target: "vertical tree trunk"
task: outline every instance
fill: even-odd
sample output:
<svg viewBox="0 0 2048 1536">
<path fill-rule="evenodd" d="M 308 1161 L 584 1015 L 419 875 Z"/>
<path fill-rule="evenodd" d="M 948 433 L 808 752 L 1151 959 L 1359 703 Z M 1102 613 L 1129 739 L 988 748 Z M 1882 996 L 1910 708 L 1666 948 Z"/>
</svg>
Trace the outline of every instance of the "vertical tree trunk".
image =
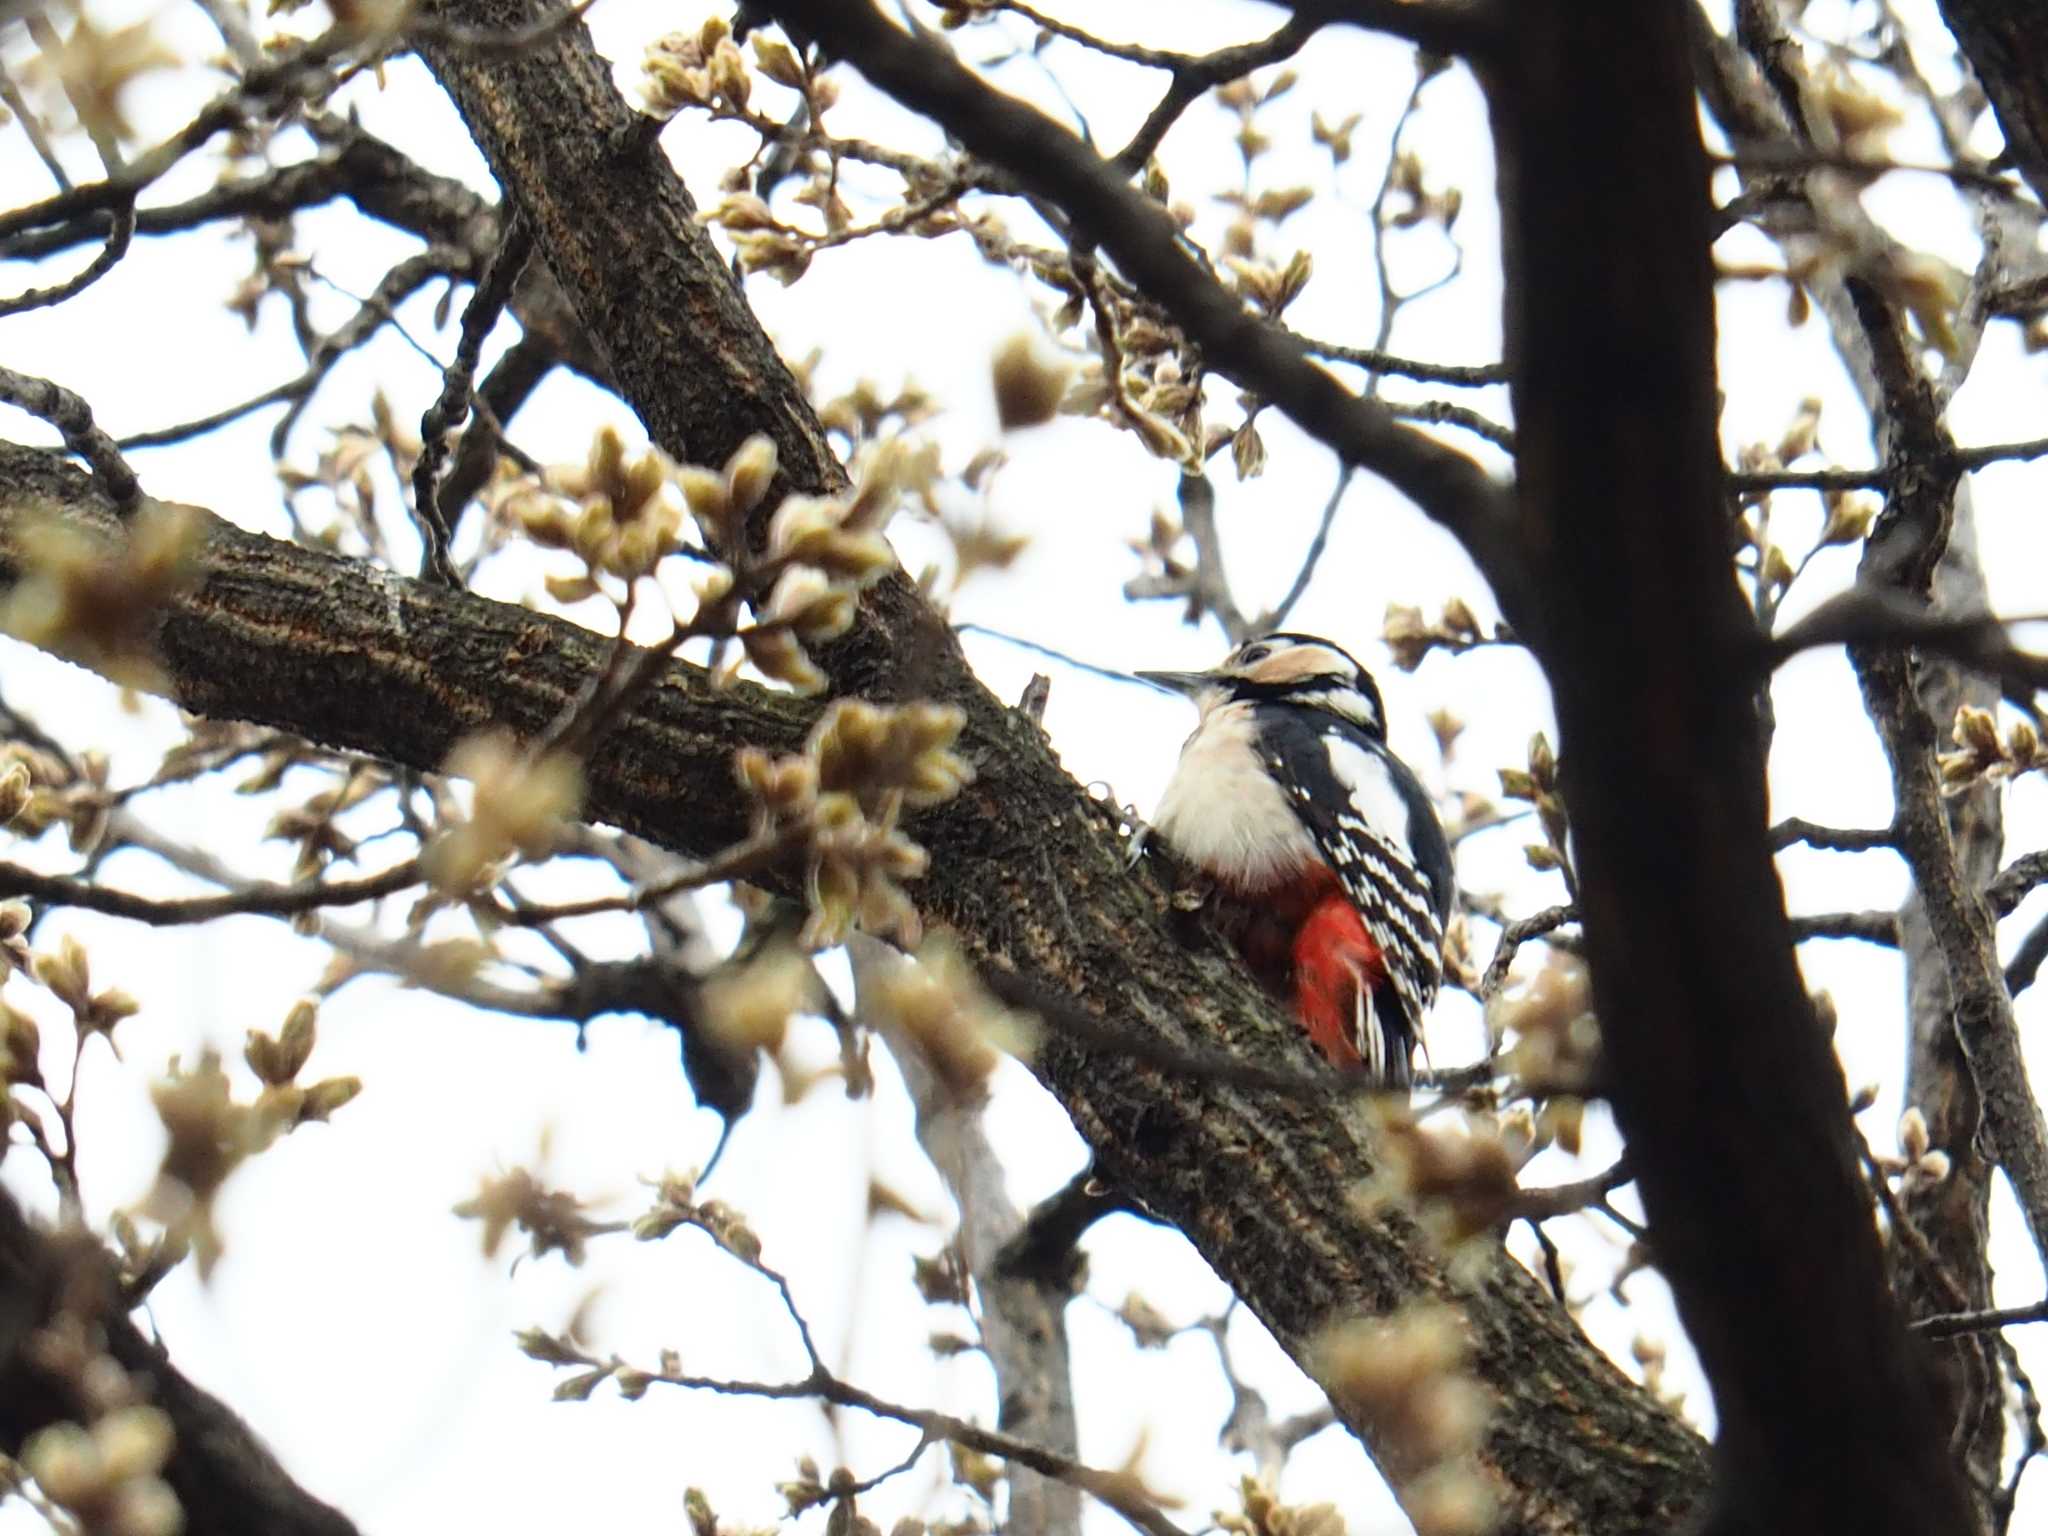
<svg viewBox="0 0 2048 1536">
<path fill-rule="evenodd" d="M 1520 496 L 1539 591 L 1553 595 L 1541 644 L 1561 726 L 1562 774 L 1575 837 L 1585 924 L 1612 1092 L 1664 1271 L 1713 1389 L 1720 1426 L 1714 1531 L 1902 1532 L 1963 1530 L 1968 1514 L 1919 1361 L 1895 1311 L 1850 1139 L 1842 1076 L 1803 992 L 1766 836 L 1763 746 L 1754 701 L 1756 634 L 1733 581 L 1731 515 L 1720 484 L 1707 184 L 1680 5 L 1639 0 L 1521 0 L 1501 10 L 1512 37 L 1485 70 L 1501 172 L 1508 353 L 1514 377 Z"/>
</svg>

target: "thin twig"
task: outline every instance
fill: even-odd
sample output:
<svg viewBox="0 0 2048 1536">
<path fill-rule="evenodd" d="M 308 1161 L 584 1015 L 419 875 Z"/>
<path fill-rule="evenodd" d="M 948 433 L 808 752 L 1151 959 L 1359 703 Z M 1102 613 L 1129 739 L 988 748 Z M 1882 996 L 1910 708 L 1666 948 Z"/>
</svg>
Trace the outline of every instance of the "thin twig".
<svg viewBox="0 0 2048 1536">
<path fill-rule="evenodd" d="M 1340 462 L 1338 479 L 1324 508 L 1315 534 L 1293 581 L 1278 605 L 1260 621 L 1259 629 L 1264 630 L 1280 629 L 1306 591 L 1326 549 L 1337 511 L 1353 475 L 1353 466 Z"/>
<path fill-rule="evenodd" d="M 1717 168 L 1795 171 L 1823 170 L 1840 172 L 1864 180 L 1896 173 L 1932 176 L 2008 198 L 2025 199 L 2025 188 L 2005 175 L 1964 164 L 1945 165 L 1869 159 L 1844 153 L 1827 153 L 1814 148 L 1747 145 L 1730 154 L 1709 154 L 1709 163 Z"/>
<path fill-rule="evenodd" d="M 1495 953 L 1481 977 L 1477 992 L 1482 1000 L 1491 998 L 1505 982 L 1518 950 L 1523 944 L 1551 933 L 1560 926 L 1579 921 L 1576 906 L 1566 904 L 1549 907 L 1504 926 L 1497 942 Z"/>
<path fill-rule="evenodd" d="M 522 904 L 506 910 L 493 909 L 493 921 L 507 926 L 536 927 L 577 917 L 620 912 L 641 912 L 685 891 L 745 879 L 766 869 L 804 840 L 804 828 L 787 826 L 745 840 L 713 858 L 688 864 L 685 869 L 656 881 L 637 885 L 615 895 L 550 905 Z"/>
<path fill-rule="evenodd" d="M 132 510 L 142 495 L 138 478 L 123 457 L 118 445 L 95 423 L 91 409 L 81 397 L 46 379 L 0 368 L 0 402 L 11 404 L 49 423 L 59 431 L 68 450 L 86 461 L 101 492 L 121 513 Z"/>
<path fill-rule="evenodd" d="M 1787 919 L 1796 943 L 1820 939 L 1852 939 L 1895 948 L 1899 943 L 1896 912 L 1879 910 L 1873 911 L 1796 915 Z"/>
<path fill-rule="evenodd" d="M 1253 630 L 1231 592 L 1220 545 L 1220 535 L 1216 521 L 1214 484 L 1205 473 L 1182 470 L 1177 492 L 1184 526 L 1196 548 L 1196 564 L 1193 596 L 1214 616 L 1232 645 L 1242 642 Z"/>
<path fill-rule="evenodd" d="M 1376 374 L 1400 376 L 1426 382 L 1458 387 L 1483 387 L 1508 383 L 1509 375 L 1506 364 L 1466 365 L 1441 364 L 1402 357 L 1378 348 L 1346 345 L 1302 337 L 1302 344 L 1308 352 L 1332 361 L 1359 366 Z"/>
<path fill-rule="evenodd" d="M 1995 916 L 2004 917 L 2016 909 L 2029 893 L 2048 879 L 2048 851 L 2036 851 L 2016 858 L 1996 875 L 1985 889 L 1985 899 Z"/>
<path fill-rule="evenodd" d="M 182 898 L 149 898 L 68 877 L 48 875 L 10 863 L 0 863 L 0 898 L 23 897 L 53 905 L 75 908 L 158 926 L 193 924 L 228 916 L 252 914 L 286 916 L 328 907 L 350 905 L 394 895 L 422 883 L 417 861 L 410 860 L 389 870 L 355 880 L 302 882 L 288 885 L 254 881 L 219 895 Z"/>
<path fill-rule="evenodd" d="M 1800 843 L 1822 850 L 1846 852 L 1896 848 L 1896 836 L 1893 829 L 1844 829 L 1828 827 L 1795 817 L 1783 820 L 1769 830 L 1769 845 L 1775 851 Z"/>
<path fill-rule="evenodd" d="M 0 105 L 4 105 L 20 124 L 32 148 L 49 172 L 60 192 L 70 190 L 73 184 L 44 130 L 40 118 L 32 111 L 10 72 L 0 63 Z"/>
<path fill-rule="evenodd" d="M 1913 1320 L 1908 1326 L 1911 1331 L 1927 1338 L 1940 1339 L 2004 1328 L 2010 1326 L 2048 1321 L 2048 1299 L 2020 1307 L 1936 1314 Z"/>
<path fill-rule="evenodd" d="M 68 301 L 105 276 L 128 253 L 136 228 L 136 213 L 132 203 L 114 209 L 108 239 L 91 263 L 71 278 L 45 288 L 28 290 L 10 299 L 0 300 L 0 316 L 8 316 L 43 307 L 49 307 Z"/>
<path fill-rule="evenodd" d="M 1507 1220 L 1524 1219 L 1536 1224 L 1591 1208 L 1599 1204 L 1615 1190 L 1630 1182 L 1632 1177 L 1624 1157 L 1595 1175 L 1558 1185 L 1520 1189 L 1511 1203 Z"/>
<path fill-rule="evenodd" d="M 1199 56 L 1152 52 L 1152 57 L 1132 61 L 1172 70 L 1172 81 L 1129 142 L 1112 157 L 1112 163 L 1129 176 L 1141 170 L 1186 109 L 1210 89 L 1292 56 L 1312 37 L 1321 23 L 1296 14 L 1266 38 Z M 1108 51 L 1090 38 L 1084 44 Z"/>
<path fill-rule="evenodd" d="M 424 544 L 420 574 L 459 587 L 460 578 L 453 561 L 448 520 L 437 494 L 441 468 L 447 456 L 447 435 L 470 414 L 474 378 L 483 343 L 503 312 L 533 248 L 528 222 L 514 213 L 463 314 L 455 358 L 447 365 L 441 392 L 423 415 L 421 426 L 422 448 L 413 475 L 414 511 Z"/>
</svg>

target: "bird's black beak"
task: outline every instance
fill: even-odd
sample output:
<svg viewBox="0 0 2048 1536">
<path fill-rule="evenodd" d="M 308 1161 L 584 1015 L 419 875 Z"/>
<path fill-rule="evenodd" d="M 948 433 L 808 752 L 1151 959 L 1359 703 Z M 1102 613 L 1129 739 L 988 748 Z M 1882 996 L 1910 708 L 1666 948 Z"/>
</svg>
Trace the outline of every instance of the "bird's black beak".
<svg viewBox="0 0 2048 1536">
<path fill-rule="evenodd" d="M 1216 686 L 1218 678 L 1211 672 L 1138 671 L 1135 676 L 1161 690 L 1192 698 L 1205 689 Z"/>
</svg>

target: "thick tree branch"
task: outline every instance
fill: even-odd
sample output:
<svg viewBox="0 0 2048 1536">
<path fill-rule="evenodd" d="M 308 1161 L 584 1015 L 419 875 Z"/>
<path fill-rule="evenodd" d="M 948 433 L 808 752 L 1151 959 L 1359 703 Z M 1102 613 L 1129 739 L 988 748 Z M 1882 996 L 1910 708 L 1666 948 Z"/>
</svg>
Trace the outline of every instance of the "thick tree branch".
<svg viewBox="0 0 2048 1536">
<path fill-rule="evenodd" d="M 904 1077 L 916 1114 L 918 1139 L 958 1205 L 960 1222 L 953 1241 L 977 1299 L 982 1344 L 995 1375 L 1001 1430 L 1071 1458 L 1077 1455 L 1078 1440 L 1065 1310 L 1076 1288 L 1074 1272 L 1031 1272 L 1006 1267 L 1002 1261 L 1025 1220 L 1008 1193 L 1006 1172 L 984 1122 L 985 1096 L 948 1081 L 913 1035 L 889 1026 L 885 1011 L 874 1016 Z M 1082 1513 L 1075 1488 L 1022 1466 L 1011 1468 L 1006 1528 L 1020 1536 L 1078 1536 Z M 852 946 L 858 1009 L 869 1010 L 870 988 L 880 967 L 905 964 L 877 941 L 861 939 Z"/>
<path fill-rule="evenodd" d="M 2048 204 L 2048 19 L 2034 0 L 1940 0 L 1940 10 L 1993 105 L 2006 143 L 2006 154 L 2044 204 Z"/>
<path fill-rule="evenodd" d="M 37 1347 L 39 1333 L 69 1316 L 146 1389 L 149 1399 L 170 1416 L 176 1429 L 176 1447 L 163 1473 L 184 1510 L 184 1527 L 195 1536 L 355 1536 L 352 1522 L 296 1485 L 245 1423 L 224 1404 L 177 1372 L 163 1349 L 131 1323 L 108 1257 L 95 1241 L 79 1236 L 54 1236 L 33 1228 L 10 1196 L 0 1191 L 0 1447 L 17 1456 L 30 1433 L 56 1421 L 90 1422 L 97 1414 L 76 1375 L 49 1367 L 51 1351 Z"/>
<path fill-rule="evenodd" d="M 964 745 L 980 776 L 957 800 L 910 823 L 934 854 L 931 874 L 913 890 L 929 922 L 950 925 L 994 981 L 1009 976 L 1059 998 L 1078 1017 L 1102 1022 L 1106 1038 L 1075 1039 L 1054 1022 L 1033 1065 L 1096 1149 L 1105 1178 L 1178 1226 L 1297 1359 L 1312 1363 L 1311 1343 L 1326 1325 L 1430 1296 L 1464 1315 L 1491 1415 L 1481 1469 L 1515 1526 L 1536 1532 L 1665 1532 L 1702 1493 L 1704 1465 L 1695 1437 L 1600 1354 L 1526 1272 L 1500 1252 L 1455 1277 L 1425 1237 L 1399 1215 L 1362 1213 L 1348 1193 L 1373 1167 L 1367 1128 L 1343 1102 L 1206 1077 L 1186 1078 L 1118 1047 L 1127 1038 L 1185 1052 L 1222 1046 L 1297 1074 L 1313 1064 L 1308 1048 L 1205 932 L 1187 930 L 1156 883 L 1128 871 L 1117 829 L 1049 755 L 1035 726 L 993 704 L 969 680 L 929 680 L 970 713 Z M 258 720 L 415 767 L 436 767 L 461 735 L 497 724 L 529 737 L 545 730 L 606 659 L 609 640 L 561 621 L 207 522 L 200 585 L 173 603 L 158 634 L 177 700 L 202 714 Z M 596 748 L 589 765 L 589 813 L 689 856 L 709 856 L 745 836 L 747 813 L 730 775 L 736 745 L 796 750 L 817 706 L 742 684 L 718 689 L 703 672 L 678 662 Z M 84 476 L 47 453 L 0 448 L 0 577 L 24 511 L 57 510 L 111 536 L 115 522 Z M 1371 1443 L 1373 1428 L 1353 1415 L 1346 1420 Z"/>
</svg>

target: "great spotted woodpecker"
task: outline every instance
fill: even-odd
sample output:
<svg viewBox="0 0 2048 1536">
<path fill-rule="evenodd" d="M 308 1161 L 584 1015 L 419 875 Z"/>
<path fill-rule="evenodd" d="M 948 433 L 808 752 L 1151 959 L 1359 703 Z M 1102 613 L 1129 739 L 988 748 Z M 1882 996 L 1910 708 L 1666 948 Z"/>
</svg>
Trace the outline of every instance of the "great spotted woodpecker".
<svg viewBox="0 0 2048 1536">
<path fill-rule="evenodd" d="M 1411 1080 L 1413 1048 L 1441 982 L 1444 929 L 1453 903 L 1454 879 L 1449 845 L 1422 784 L 1386 744 L 1383 703 L 1372 677 L 1346 651 L 1323 639 L 1283 631 L 1249 641 L 1209 672 L 1141 672 L 1147 681 L 1193 698 L 1201 713 L 1155 815 L 1153 829 L 1175 852 L 1213 880 L 1226 899 L 1219 905 L 1240 952 L 1269 988 L 1290 1001 L 1313 1043 L 1335 1064 L 1363 1070 L 1377 1083 L 1401 1088 Z"/>
</svg>

